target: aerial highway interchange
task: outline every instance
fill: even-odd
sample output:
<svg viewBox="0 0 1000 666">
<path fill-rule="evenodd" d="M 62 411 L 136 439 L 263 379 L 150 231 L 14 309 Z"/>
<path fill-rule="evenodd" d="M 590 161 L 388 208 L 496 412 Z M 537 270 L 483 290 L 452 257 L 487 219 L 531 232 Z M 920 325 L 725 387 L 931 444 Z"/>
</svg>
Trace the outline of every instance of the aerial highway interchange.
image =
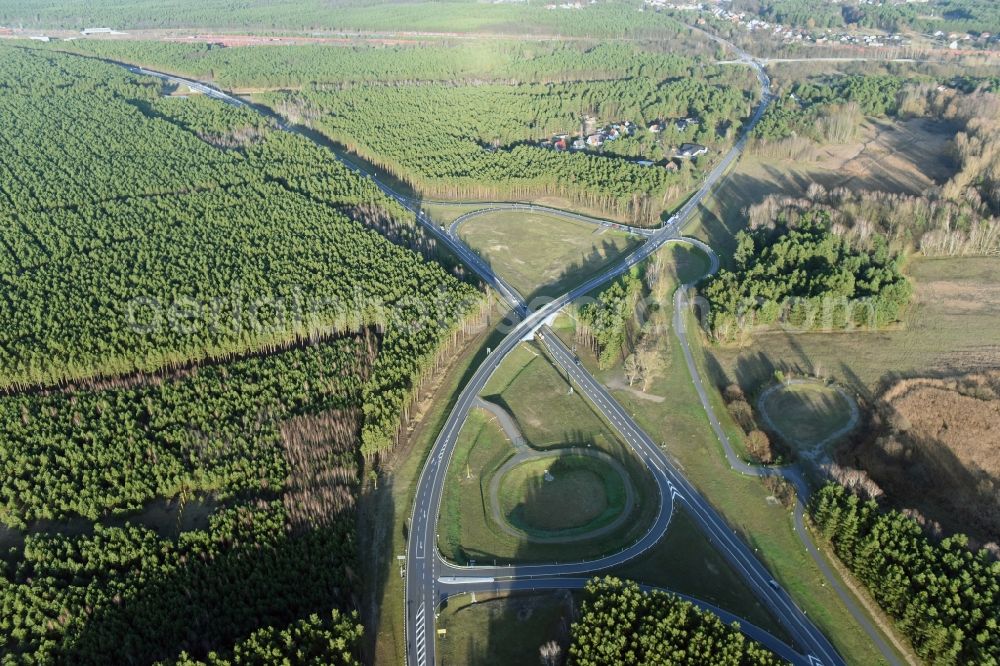
<svg viewBox="0 0 1000 666">
<path fill-rule="evenodd" d="M 618 277 L 671 242 L 698 246 L 711 260 L 711 273 L 718 269 L 718 258 L 706 243 L 680 235 L 685 223 L 725 176 L 744 149 L 749 134 L 771 101 L 770 81 L 761 62 L 725 42 L 738 53 L 739 61 L 754 68 L 760 84 L 761 98 L 738 139 L 707 176 L 698 190 L 660 227 L 653 229 L 633 227 L 568 211 L 522 203 L 488 203 L 455 219 L 447 229 L 437 226 L 421 208 L 422 203 L 455 204 L 459 202 L 421 202 L 395 191 L 366 168 L 349 163 L 351 169 L 372 179 L 382 191 L 412 212 L 420 224 L 471 268 L 509 304 L 516 323 L 465 383 L 425 462 L 415 494 L 409 524 L 405 574 L 406 663 L 417 666 L 435 663 L 435 620 L 440 603 L 457 594 L 488 591 L 496 592 L 582 588 L 589 576 L 632 560 L 657 543 L 667 530 L 675 504 L 679 501 L 796 643 L 792 647 L 758 627 L 695 598 L 688 600 L 721 616 L 726 622 L 739 621 L 744 632 L 794 664 L 844 664 L 832 644 L 785 592 L 751 550 L 675 466 L 661 447 L 639 426 L 606 389 L 582 365 L 547 325 L 562 308 Z M 462 566 L 446 561 L 437 550 L 437 523 L 447 469 L 462 426 L 484 386 L 505 357 L 525 339 L 538 338 L 559 367 L 650 470 L 659 489 L 660 504 L 657 516 L 644 536 L 616 553 L 588 561 L 506 566 Z M 539 212 L 628 231 L 646 241 L 614 265 L 562 295 L 532 309 L 522 296 L 458 237 L 457 229 L 467 219 L 497 210 Z M 675 293 L 674 329 L 682 344 L 695 386 L 732 467 L 743 474 L 781 474 L 802 492 L 805 484 L 795 468 L 763 469 L 744 464 L 733 452 L 712 411 L 687 345 L 683 311 L 685 286 Z M 894 665 L 898 660 L 812 548 L 810 552 L 855 618 L 878 645 L 883 657 Z M 243 100 L 200 82 L 118 62 L 135 74 L 153 76 L 188 87 L 229 105 L 248 106 Z M 800 537 L 812 547 L 801 526 L 802 502 L 795 513 Z"/>
</svg>

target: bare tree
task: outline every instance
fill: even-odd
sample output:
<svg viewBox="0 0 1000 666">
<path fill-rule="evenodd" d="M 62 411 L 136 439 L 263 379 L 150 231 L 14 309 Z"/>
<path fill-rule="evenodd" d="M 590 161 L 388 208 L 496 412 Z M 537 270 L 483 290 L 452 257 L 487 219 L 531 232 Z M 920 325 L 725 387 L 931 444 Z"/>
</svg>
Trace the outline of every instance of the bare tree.
<svg viewBox="0 0 1000 666">
<path fill-rule="evenodd" d="M 543 666 L 558 666 L 561 660 L 562 648 L 554 639 L 544 644 L 540 648 L 540 659 Z"/>
<path fill-rule="evenodd" d="M 630 387 L 635 383 L 643 379 L 646 371 L 642 365 L 642 360 L 637 353 L 633 353 L 626 358 L 623 368 L 625 376 Z"/>
</svg>

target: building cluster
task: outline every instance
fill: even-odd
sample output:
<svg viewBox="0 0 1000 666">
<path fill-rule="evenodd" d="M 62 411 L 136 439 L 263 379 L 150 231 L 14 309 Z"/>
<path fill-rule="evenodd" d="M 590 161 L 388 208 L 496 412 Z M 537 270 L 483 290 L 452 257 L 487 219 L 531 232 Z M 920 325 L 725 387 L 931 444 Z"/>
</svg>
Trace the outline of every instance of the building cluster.
<svg viewBox="0 0 1000 666">
<path fill-rule="evenodd" d="M 652 133 L 659 133 L 665 130 L 672 124 L 677 130 L 682 132 L 693 126 L 697 126 L 699 122 L 696 118 L 688 117 L 683 118 L 671 121 L 669 120 L 657 119 L 651 122 L 648 126 L 648 130 Z"/>
<path fill-rule="evenodd" d="M 865 47 L 905 46 L 910 44 L 909 40 L 900 34 L 894 33 L 890 34 L 878 33 L 864 34 L 853 31 L 789 26 L 764 20 L 752 13 L 732 10 L 719 4 L 707 3 L 679 3 L 668 0 L 645 0 L 646 6 L 656 9 L 667 9 L 696 12 L 712 16 L 717 19 L 735 24 L 750 32 L 766 34 L 774 41 L 822 44 L 838 44 Z M 698 22 L 704 25 L 704 18 L 699 18 Z"/>
<path fill-rule="evenodd" d="M 1000 33 L 994 34 L 987 32 L 983 32 L 977 35 L 973 35 L 969 33 L 961 33 L 951 32 L 949 33 L 939 30 L 932 33 L 935 40 L 943 44 L 947 44 L 948 48 L 955 50 L 967 48 L 971 46 L 985 46 L 1000 42 Z"/>
<path fill-rule="evenodd" d="M 605 144 L 626 136 L 633 136 L 638 129 L 635 123 L 626 120 L 609 124 L 598 130 L 575 135 L 565 134 L 556 134 L 539 142 L 540 147 L 557 151 L 580 151 L 599 148 Z M 674 120 L 656 120 L 650 123 L 647 129 L 650 133 L 658 134 L 672 125 L 680 131 L 684 131 L 690 127 L 698 125 L 698 119 L 688 117 Z M 683 143 L 675 151 L 673 157 L 679 159 L 688 159 L 708 154 L 708 147 L 699 144 Z M 671 159 L 663 165 L 667 170 L 674 171 L 678 169 L 677 163 Z M 655 166 L 655 162 L 644 159 L 634 160 L 635 164 L 642 166 Z"/>
<path fill-rule="evenodd" d="M 583 150 L 587 148 L 600 148 L 604 143 L 614 141 L 625 136 L 633 136 L 636 130 L 635 124 L 630 121 L 626 120 L 607 125 L 603 128 L 596 131 L 575 136 L 567 134 L 558 134 L 549 139 L 540 142 L 541 147 L 553 149 L 558 151 L 575 150 Z"/>
</svg>

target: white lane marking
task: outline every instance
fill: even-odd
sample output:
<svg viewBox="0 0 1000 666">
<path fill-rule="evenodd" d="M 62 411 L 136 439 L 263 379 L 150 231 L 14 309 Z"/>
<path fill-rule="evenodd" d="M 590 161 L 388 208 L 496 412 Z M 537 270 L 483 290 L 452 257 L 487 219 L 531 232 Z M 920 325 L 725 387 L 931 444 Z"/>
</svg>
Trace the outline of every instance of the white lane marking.
<svg viewBox="0 0 1000 666">
<path fill-rule="evenodd" d="M 415 638 L 415 642 L 417 662 L 418 666 L 424 666 L 426 663 L 426 630 L 425 604 L 422 602 L 417 611 L 417 616 L 415 626 L 416 631 Z"/>
</svg>

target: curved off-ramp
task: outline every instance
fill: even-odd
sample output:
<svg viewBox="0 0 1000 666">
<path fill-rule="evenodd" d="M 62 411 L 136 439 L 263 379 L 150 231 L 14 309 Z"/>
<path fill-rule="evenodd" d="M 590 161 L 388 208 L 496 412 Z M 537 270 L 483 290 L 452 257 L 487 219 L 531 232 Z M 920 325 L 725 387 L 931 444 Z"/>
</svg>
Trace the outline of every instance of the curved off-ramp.
<svg viewBox="0 0 1000 666">
<path fill-rule="evenodd" d="M 559 578 L 537 578 L 524 580 L 491 579 L 485 578 L 474 583 L 468 583 L 458 580 L 441 579 L 441 583 L 449 588 L 443 596 L 449 598 L 470 592 L 503 594 L 522 593 L 537 593 L 558 590 L 583 590 L 591 579 L 575 577 L 569 578 Z M 724 623 L 728 625 L 736 624 L 740 632 L 750 639 L 756 641 L 789 663 L 816 666 L 815 663 L 805 660 L 801 654 L 770 632 L 730 612 L 703 600 L 663 587 L 640 584 L 640 589 L 646 592 L 655 590 L 668 593 L 690 603 L 700 609 L 714 614 Z M 462 586 L 451 591 L 453 584 Z"/>
<path fill-rule="evenodd" d="M 637 236 L 648 237 L 653 235 L 656 229 L 635 226 L 548 207 L 531 204 L 511 203 L 491 203 L 482 208 L 465 213 L 452 221 L 448 228 L 448 232 L 453 238 L 458 238 L 458 230 L 461 225 L 476 217 L 501 212 L 523 211 L 533 213 L 543 214 L 568 220 L 582 222 L 603 228 L 623 231 Z"/>
<path fill-rule="evenodd" d="M 771 589 L 767 582 L 769 573 L 743 543 L 733 538 L 728 527 L 682 475 L 673 468 L 662 452 L 593 378 L 581 368 L 581 380 L 593 382 L 592 398 L 607 418 L 622 417 L 616 429 L 633 444 L 640 458 L 645 459 L 664 495 L 656 521 L 647 535 L 618 555 L 588 562 L 518 567 L 519 574 L 527 578 L 589 574 L 638 555 L 656 543 L 669 522 L 670 510 L 675 497 L 685 502 L 702 528 L 742 573 L 759 598 L 810 654 L 791 660 L 800 663 L 843 664 L 830 643 L 780 589 Z M 661 227 L 642 233 L 648 241 L 625 257 L 622 261 L 533 313 L 528 311 L 519 295 L 487 266 L 464 243 L 429 220 L 415 200 L 399 194 L 377 179 L 373 171 L 354 165 L 347 165 L 352 171 L 371 178 L 384 193 L 415 214 L 417 221 L 515 305 L 515 312 L 523 318 L 477 370 L 465 388 L 476 394 L 498 364 L 523 336 L 532 334 L 563 306 L 629 270 L 667 242 L 678 242 L 677 229 L 699 206 L 745 148 L 748 135 L 771 102 L 770 81 L 760 62 L 721 38 L 705 33 L 712 39 L 736 50 L 742 63 L 752 66 L 761 84 L 761 101 L 735 145 L 711 171 L 695 194 Z M 440 483 L 461 424 L 474 401 L 463 388 L 420 476 L 409 524 L 405 613 L 407 618 L 406 660 L 412 664 L 434 663 L 434 615 L 437 605 L 438 570 L 456 572 L 460 578 L 485 573 L 478 570 L 464 572 L 441 560 L 434 546 L 437 511 L 440 504 Z M 760 476 L 781 474 L 802 492 L 806 487 L 797 469 L 752 468 L 739 460 L 713 412 L 687 344 L 680 309 L 685 289 L 679 289 L 675 301 L 676 333 L 681 340 L 690 372 L 714 431 L 718 435 L 730 465 L 741 472 Z M 844 590 L 810 540 L 802 525 L 803 506 L 800 500 L 795 513 L 797 532 L 824 575 L 890 664 L 900 663 Z M 117 62 L 137 74 L 154 76 L 191 86 L 224 103 L 245 106 L 245 102 L 205 84 Z M 567 349 L 558 362 L 564 369 L 571 368 L 574 361 Z M 714 271 L 719 263 L 708 248 Z M 575 220 L 588 217 L 571 214 Z"/>
<path fill-rule="evenodd" d="M 513 415 L 501 406 L 479 397 L 473 405 L 492 414 L 517 452 L 492 474 L 488 494 L 492 519 L 501 530 L 511 536 L 539 543 L 567 543 L 596 538 L 612 532 L 627 519 L 635 505 L 635 490 L 628 472 L 620 462 L 603 452 L 587 448 L 571 447 L 543 450 L 531 448 L 527 443 Z M 621 477 L 625 491 L 625 496 L 621 512 L 613 521 L 592 530 L 566 535 L 541 536 L 519 529 L 506 520 L 500 507 L 499 488 L 504 475 L 516 466 L 537 458 L 559 457 L 568 455 L 578 455 L 596 458 L 609 465 Z"/>
</svg>

